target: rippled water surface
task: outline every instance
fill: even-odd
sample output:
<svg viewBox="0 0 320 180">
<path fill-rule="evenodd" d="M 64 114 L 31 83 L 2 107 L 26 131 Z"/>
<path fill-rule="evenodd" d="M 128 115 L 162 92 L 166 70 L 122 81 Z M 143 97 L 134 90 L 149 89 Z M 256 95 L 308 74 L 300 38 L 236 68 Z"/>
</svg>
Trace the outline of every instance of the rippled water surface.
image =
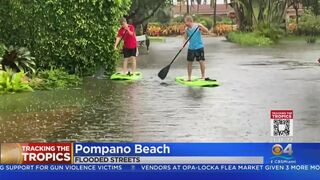
<svg viewBox="0 0 320 180">
<path fill-rule="evenodd" d="M 144 75 L 143 79 L 134 83 L 116 82 L 92 78 L 86 78 L 82 87 L 78 89 L 67 90 L 41 91 L 11 95 L 4 95 L 0 97 L 0 142 L 61 141 L 133 141 L 152 142 L 159 141 L 182 142 L 235 142 L 272 141 L 270 134 L 270 123 L 269 114 L 271 109 L 294 109 L 294 134 L 293 141 L 320 141 L 320 66 L 314 61 L 320 57 L 320 44 L 310 46 L 301 41 L 286 41 L 268 48 L 250 47 L 243 47 L 224 41 L 224 38 L 205 38 L 207 66 L 207 75 L 220 81 L 222 86 L 214 88 L 190 88 L 179 85 L 174 82 L 174 77 L 184 75 L 186 71 L 186 53 L 185 49 L 172 67 L 165 81 L 159 80 L 156 75 L 160 69 L 168 63 L 182 45 L 182 38 L 167 38 L 165 43 L 152 43 L 150 54 L 142 53 L 139 58 L 139 66 Z M 195 64 L 194 73 L 199 75 L 199 66 Z"/>
</svg>

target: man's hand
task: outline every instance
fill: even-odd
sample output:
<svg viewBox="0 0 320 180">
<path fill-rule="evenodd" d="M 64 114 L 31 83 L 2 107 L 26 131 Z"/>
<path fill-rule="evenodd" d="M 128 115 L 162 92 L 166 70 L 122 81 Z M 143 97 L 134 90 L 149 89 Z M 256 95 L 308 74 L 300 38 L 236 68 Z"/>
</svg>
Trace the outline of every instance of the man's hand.
<svg viewBox="0 0 320 180">
<path fill-rule="evenodd" d="M 123 26 L 124 29 L 128 31 L 129 30 L 130 30 L 128 25 L 127 24 Z"/>
</svg>

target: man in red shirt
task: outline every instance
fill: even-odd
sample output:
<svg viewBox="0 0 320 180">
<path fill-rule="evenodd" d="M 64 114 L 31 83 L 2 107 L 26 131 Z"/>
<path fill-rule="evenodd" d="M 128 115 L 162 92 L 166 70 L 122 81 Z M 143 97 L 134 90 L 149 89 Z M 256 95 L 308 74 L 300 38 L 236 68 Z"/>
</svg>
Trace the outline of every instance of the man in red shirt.
<svg viewBox="0 0 320 180">
<path fill-rule="evenodd" d="M 124 58 L 123 67 L 123 73 L 128 74 L 126 73 L 130 74 L 130 72 L 128 72 L 128 62 L 130 62 L 132 63 L 132 67 L 131 68 L 133 74 L 136 70 L 136 65 L 137 47 L 137 43 L 135 29 L 133 25 L 129 25 L 124 17 L 120 20 L 121 26 L 121 27 L 118 32 L 114 48 L 117 49 L 117 46 L 120 42 L 122 38 L 124 42 L 123 49 Z"/>
</svg>

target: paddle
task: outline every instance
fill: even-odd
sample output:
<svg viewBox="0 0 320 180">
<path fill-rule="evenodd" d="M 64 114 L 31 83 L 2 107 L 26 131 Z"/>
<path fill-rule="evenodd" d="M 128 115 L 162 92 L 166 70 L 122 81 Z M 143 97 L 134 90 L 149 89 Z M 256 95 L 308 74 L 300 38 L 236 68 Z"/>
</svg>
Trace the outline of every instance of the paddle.
<svg viewBox="0 0 320 180">
<path fill-rule="evenodd" d="M 199 28 L 199 26 L 198 26 L 187 40 L 184 44 L 183 46 L 175 56 L 172 61 L 171 61 L 169 65 L 168 65 L 159 71 L 161 72 L 158 73 L 158 77 L 163 80 L 165 79 L 170 69 L 170 67 L 176 59 L 186 45 L 190 40 L 195 33 Z"/>
</svg>

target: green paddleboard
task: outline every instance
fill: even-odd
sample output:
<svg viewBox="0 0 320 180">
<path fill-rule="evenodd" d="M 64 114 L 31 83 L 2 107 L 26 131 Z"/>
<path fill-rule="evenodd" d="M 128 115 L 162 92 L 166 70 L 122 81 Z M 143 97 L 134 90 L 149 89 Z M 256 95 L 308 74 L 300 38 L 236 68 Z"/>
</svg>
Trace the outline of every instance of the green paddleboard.
<svg viewBox="0 0 320 180">
<path fill-rule="evenodd" d="M 204 80 L 198 77 L 192 77 L 192 80 L 190 81 L 187 80 L 187 77 L 186 77 L 180 76 L 182 77 L 176 77 L 176 82 L 178 82 L 178 83 L 186 86 L 201 87 L 214 87 L 219 86 L 219 85 L 218 81 L 214 80 Z"/>
<path fill-rule="evenodd" d="M 110 79 L 112 80 L 127 81 L 131 81 L 138 80 L 142 78 L 142 73 L 140 72 L 136 72 L 132 74 L 129 75 L 118 72 L 114 74 L 113 74 Z"/>
</svg>

